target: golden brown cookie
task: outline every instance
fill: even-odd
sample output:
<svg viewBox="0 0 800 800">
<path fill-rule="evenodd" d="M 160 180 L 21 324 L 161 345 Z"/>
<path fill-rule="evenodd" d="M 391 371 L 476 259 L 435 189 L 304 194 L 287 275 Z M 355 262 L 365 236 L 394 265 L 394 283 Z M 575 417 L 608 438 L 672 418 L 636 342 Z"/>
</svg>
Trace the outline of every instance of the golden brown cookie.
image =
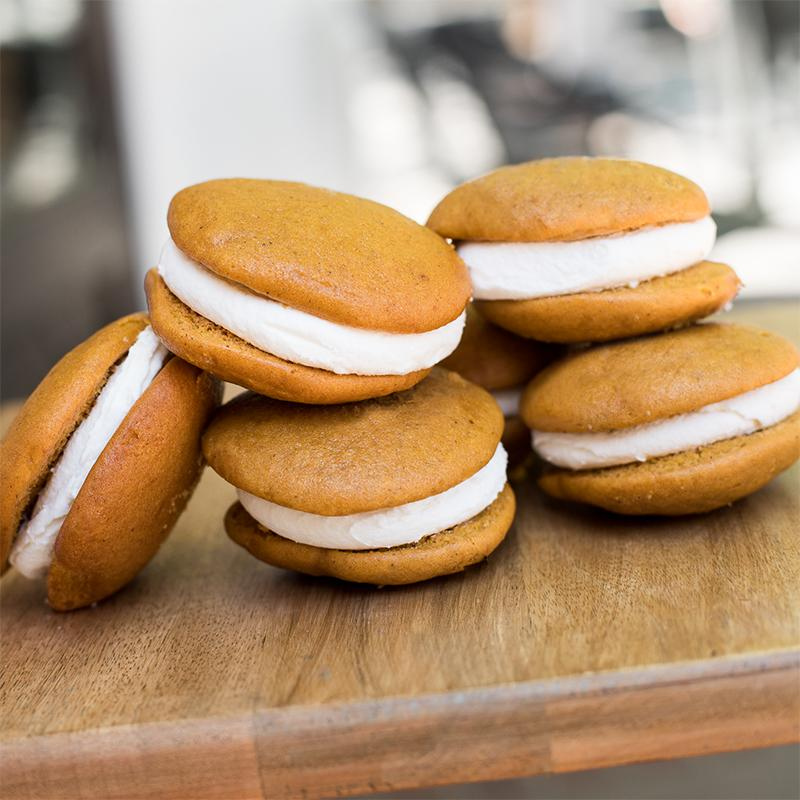
<svg viewBox="0 0 800 800">
<path fill-rule="evenodd" d="M 467 310 L 467 318 L 461 341 L 457 349 L 441 362 L 441 366 L 459 373 L 465 378 L 490 391 L 507 389 L 525 384 L 543 367 L 553 359 L 554 348 L 515 335 L 490 322 L 471 305 Z"/>
<path fill-rule="evenodd" d="M 55 610 L 68 610 L 92 604 L 112 594 L 135 576 L 156 552 L 186 504 L 203 467 L 199 435 L 220 398 L 220 384 L 209 375 L 175 357 L 168 360 L 121 423 L 88 474 L 58 532 L 47 577 L 48 601 Z M 74 430 L 88 413 L 116 364 L 121 361 L 148 321 L 140 313 L 112 323 L 69 353 L 52 369 L 26 403 L 3 442 L 2 519 L 3 559 L 7 558 L 22 519 L 29 512 Z M 6 471 L 5 464 L 16 466 Z"/>
<path fill-rule="evenodd" d="M 54 556 L 48 575 L 48 600 L 56 610 L 65 610 L 90 604 L 110 595 L 129 582 L 153 557 L 183 511 L 199 479 L 204 464 L 199 445 L 200 434 L 219 399 L 219 384 L 208 374 L 177 358 L 171 358 L 165 365 L 123 421 L 95 464 L 77 496 L 56 540 Z"/>
<path fill-rule="evenodd" d="M 311 406 L 281 402 L 251 394 L 240 395 L 219 410 L 203 436 L 203 451 L 210 466 L 233 486 L 282 506 L 319 515 L 347 515 L 405 504 L 442 492 L 472 476 L 491 459 L 503 432 L 503 415 L 488 392 L 446 370 L 435 367 L 427 378 L 413 388 L 387 397 L 338 406 Z"/>
<path fill-rule="evenodd" d="M 45 483 L 52 467 L 65 447 L 70 436 L 85 416 L 106 382 L 115 363 L 124 357 L 138 335 L 147 325 L 147 315 L 137 313 L 116 320 L 98 331 L 63 357 L 49 372 L 27 400 L 9 428 L 0 446 L 0 462 L 2 466 L 2 480 L 0 484 L 0 567 L 5 570 L 14 538 L 24 515 Z"/>
<path fill-rule="evenodd" d="M 194 312 L 173 295 L 154 268 L 146 274 L 145 285 L 152 326 L 165 345 L 175 354 L 220 378 L 274 398 L 312 404 L 331 404 L 349 402 L 385 395 L 408 388 L 423 378 L 430 370 L 421 370 L 404 375 L 369 376 L 343 375 L 290 362 L 260 350 L 228 331 Z"/>
<path fill-rule="evenodd" d="M 726 265 L 707 260 L 683 270 L 643 282 L 634 288 L 628 287 L 520 300 L 477 301 L 476 305 L 483 315 L 498 325 L 521 336 L 555 343 L 601 342 L 660 331 L 678 324 L 687 324 L 715 313 L 734 299 L 741 285 L 736 273 Z"/>
<path fill-rule="evenodd" d="M 535 377 L 523 394 L 520 413 L 527 425 L 535 430 L 565 432 L 614 431 L 697 410 L 701 407 L 733 397 L 784 377 L 798 367 L 800 356 L 793 344 L 779 335 L 753 327 L 734 324 L 706 323 L 663 334 L 607 344 L 578 351 L 548 367 Z"/>
<path fill-rule="evenodd" d="M 570 241 L 634 230 L 643 227 L 698 220 L 710 214 L 708 202 L 703 192 L 696 184 L 668 170 L 635 161 L 604 158 L 569 157 L 539 160 L 501 168 L 457 187 L 440 202 L 429 217 L 427 225 L 442 236 L 454 240 L 520 242 Z"/>
<path fill-rule="evenodd" d="M 512 523 L 515 511 L 515 497 L 507 484 L 495 501 L 483 511 L 471 519 L 450 529 L 429 536 L 414 544 L 385 549 L 354 551 L 321 548 L 293 542 L 263 528 L 237 503 L 230 508 L 225 519 L 225 527 L 230 538 L 261 560 L 274 566 L 316 576 L 328 576 L 354 582 L 381 585 L 404 585 L 458 572 L 487 558 L 501 543 Z"/>
<path fill-rule="evenodd" d="M 549 494 L 557 498 L 595 505 L 616 513 L 672 515 L 706 512 L 729 504 L 758 490 L 800 458 L 800 411 L 780 423 L 749 435 L 720 441 L 700 448 L 654 459 L 650 461 L 600 469 L 575 471 L 552 468 L 540 478 L 540 485 Z"/>
<path fill-rule="evenodd" d="M 169 205 L 168 222 L 171 237 L 181 251 L 218 275 L 289 306 L 340 324 L 397 333 L 414 333 L 435 329 L 455 319 L 463 310 L 471 292 L 465 268 L 451 247 L 435 234 L 392 209 L 369 200 L 300 183 L 247 179 L 220 179 L 198 184 L 179 191 Z"/>
</svg>

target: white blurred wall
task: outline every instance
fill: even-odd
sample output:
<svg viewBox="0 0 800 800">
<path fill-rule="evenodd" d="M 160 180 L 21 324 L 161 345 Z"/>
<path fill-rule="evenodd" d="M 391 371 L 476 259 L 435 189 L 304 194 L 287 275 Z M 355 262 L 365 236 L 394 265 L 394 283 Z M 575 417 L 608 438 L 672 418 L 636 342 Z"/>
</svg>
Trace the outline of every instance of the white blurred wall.
<svg viewBox="0 0 800 800">
<path fill-rule="evenodd" d="M 352 189 L 354 181 L 347 147 L 341 81 L 332 66 L 331 41 L 325 27 L 326 17 L 316 2 L 225 0 L 120 0 L 108 4 L 115 72 L 116 101 L 120 117 L 137 288 L 145 271 L 155 264 L 167 233 L 165 219 L 169 198 L 181 187 L 210 178 L 237 176 L 282 178 L 312 182 L 334 188 Z"/>
</svg>

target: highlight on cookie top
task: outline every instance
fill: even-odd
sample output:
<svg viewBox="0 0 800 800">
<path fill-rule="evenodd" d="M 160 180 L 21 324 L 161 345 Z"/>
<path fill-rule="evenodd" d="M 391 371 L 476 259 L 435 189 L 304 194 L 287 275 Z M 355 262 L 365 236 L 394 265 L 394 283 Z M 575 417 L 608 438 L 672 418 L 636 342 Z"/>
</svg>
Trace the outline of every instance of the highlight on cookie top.
<svg viewBox="0 0 800 800">
<path fill-rule="evenodd" d="M 410 389 L 387 397 L 336 406 L 318 406 L 284 403 L 252 394 L 238 397 L 219 410 L 203 436 L 203 451 L 210 466 L 237 489 L 239 501 L 228 512 L 224 523 L 229 536 L 258 558 L 276 566 L 363 583 L 405 584 L 459 571 L 484 559 L 502 542 L 512 522 L 516 500 L 506 481 L 506 455 L 502 446 L 503 414 L 489 393 L 444 369 L 436 368 L 422 382 Z"/>
<path fill-rule="evenodd" d="M 170 235 L 156 268 L 147 275 L 146 290 L 154 329 L 173 352 L 220 377 L 270 397 L 313 404 L 339 403 L 384 395 L 413 386 L 458 345 L 464 322 L 464 310 L 471 292 L 468 273 L 452 247 L 433 232 L 385 206 L 347 194 L 290 182 L 225 178 L 185 188 L 172 199 L 168 215 Z"/>
<path fill-rule="evenodd" d="M 48 602 L 56 611 L 78 608 L 104 599 L 130 581 L 152 558 L 186 505 L 204 464 L 199 445 L 201 431 L 220 398 L 220 385 L 212 377 L 168 353 L 151 328 L 145 314 L 133 314 L 109 324 L 63 357 L 52 369 L 22 407 L 0 446 L 3 469 L 0 485 L 0 563 L 4 571 L 10 564 L 28 578 L 46 577 Z"/>
<path fill-rule="evenodd" d="M 441 366 L 459 373 L 463 377 L 490 392 L 503 412 L 505 420 L 502 442 L 509 455 L 510 464 L 515 465 L 524 461 L 531 451 L 529 431 L 519 416 L 519 405 L 522 392 L 528 382 L 555 357 L 556 350 L 553 346 L 520 337 L 489 322 L 471 304 L 468 308 L 466 322 L 462 339 L 455 351 L 441 362 Z"/>
<path fill-rule="evenodd" d="M 522 336 L 553 342 L 607 341 L 662 330 L 705 317 L 722 308 L 734 298 L 740 285 L 736 274 L 726 265 L 705 261 L 715 241 L 716 229 L 705 194 L 696 184 L 668 170 L 635 161 L 602 158 L 572 157 L 540 160 L 502 168 L 457 187 L 437 205 L 426 224 L 439 234 L 452 240 L 469 269 L 479 310 L 490 320 Z"/>
<path fill-rule="evenodd" d="M 748 326 L 706 323 L 674 332 L 590 348 L 549 366 L 528 385 L 521 402 L 521 414 L 532 430 L 533 448 L 554 467 L 539 479 L 543 490 L 556 497 L 588 503 L 625 514 L 681 514 L 707 511 L 726 505 L 759 489 L 800 457 L 800 358 L 792 343 L 775 334 Z"/>
</svg>

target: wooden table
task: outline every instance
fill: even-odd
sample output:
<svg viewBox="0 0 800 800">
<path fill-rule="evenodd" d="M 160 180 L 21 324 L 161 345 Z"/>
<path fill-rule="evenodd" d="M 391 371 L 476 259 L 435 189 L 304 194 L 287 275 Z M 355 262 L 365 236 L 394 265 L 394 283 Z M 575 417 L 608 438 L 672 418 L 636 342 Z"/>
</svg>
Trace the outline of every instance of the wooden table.
<svg viewBox="0 0 800 800">
<path fill-rule="evenodd" d="M 133 585 L 95 609 L 57 615 L 44 606 L 42 586 L 10 573 L 2 582 L 2 798 L 233 798 L 326 796 L 569 770 L 785 743 L 800 740 L 800 567 L 797 467 L 753 497 L 714 514 L 679 520 L 626 519 L 547 501 L 530 485 L 519 486 L 519 515 L 507 542 L 488 562 L 459 576 L 406 588 L 377 590 L 298 576 L 262 565 L 225 538 L 220 519 L 234 492 L 209 471 L 164 550 Z M 796 335 L 797 305 L 753 306 L 735 313 Z"/>
</svg>

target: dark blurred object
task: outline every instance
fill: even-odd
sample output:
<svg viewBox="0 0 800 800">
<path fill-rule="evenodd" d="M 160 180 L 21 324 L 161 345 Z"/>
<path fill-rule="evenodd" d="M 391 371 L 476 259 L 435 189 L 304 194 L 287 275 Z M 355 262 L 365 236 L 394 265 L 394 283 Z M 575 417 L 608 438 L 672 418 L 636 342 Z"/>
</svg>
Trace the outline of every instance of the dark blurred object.
<svg viewBox="0 0 800 800">
<path fill-rule="evenodd" d="M 428 29 L 408 31 L 390 31 L 391 46 L 399 53 L 411 74 L 424 88 L 430 72 L 442 72 L 471 86 L 483 101 L 490 114 L 504 145 L 506 162 L 515 163 L 540 157 L 573 154 L 587 151 L 586 130 L 596 115 L 618 108 L 621 104 L 608 89 L 587 84 L 570 84 L 549 76 L 536 66 L 519 58 L 509 50 L 503 39 L 501 19 L 454 20 Z M 453 175 L 455 181 L 463 181 L 473 175 Z"/>
<path fill-rule="evenodd" d="M 27 395 L 58 358 L 98 327 L 132 309 L 133 298 L 123 218 L 102 3 L 80 3 L 73 0 L 1 0 L 2 38 L 0 49 L 0 71 L 2 75 L 2 144 L 0 151 L 2 206 L 0 229 L 2 296 L 0 304 L 0 391 L 4 399 Z"/>
<path fill-rule="evenodd" d="M 634 4 L 612 0 L 590 3 L 579 0 L 521 0 L 505 3 L 433 2 L 420 14 L 418 4 L 384 0 L 373 7 L 376 24 L 384 30 L 388 44 L 422 94 L 434 106 L 437 98 L 430 93 L 432 78 L 462 85 L 484 106 L 502 142 L 507 163 L 567 154 L 616 155 L 651 161 L 697 179 L 711 197 L 721 232 L 779 217 L 781 209 L 796 206 L 782 196 L 790 189 L 773 166 L 777 153 L 787 150 L 793 164 L 799 150 L 782 142 L 800 131 L 800 2 L 705 0 L 655 0 Z M 454 168 L 443 155 L 454 183 L 475 176 Z"/>
</svg>

